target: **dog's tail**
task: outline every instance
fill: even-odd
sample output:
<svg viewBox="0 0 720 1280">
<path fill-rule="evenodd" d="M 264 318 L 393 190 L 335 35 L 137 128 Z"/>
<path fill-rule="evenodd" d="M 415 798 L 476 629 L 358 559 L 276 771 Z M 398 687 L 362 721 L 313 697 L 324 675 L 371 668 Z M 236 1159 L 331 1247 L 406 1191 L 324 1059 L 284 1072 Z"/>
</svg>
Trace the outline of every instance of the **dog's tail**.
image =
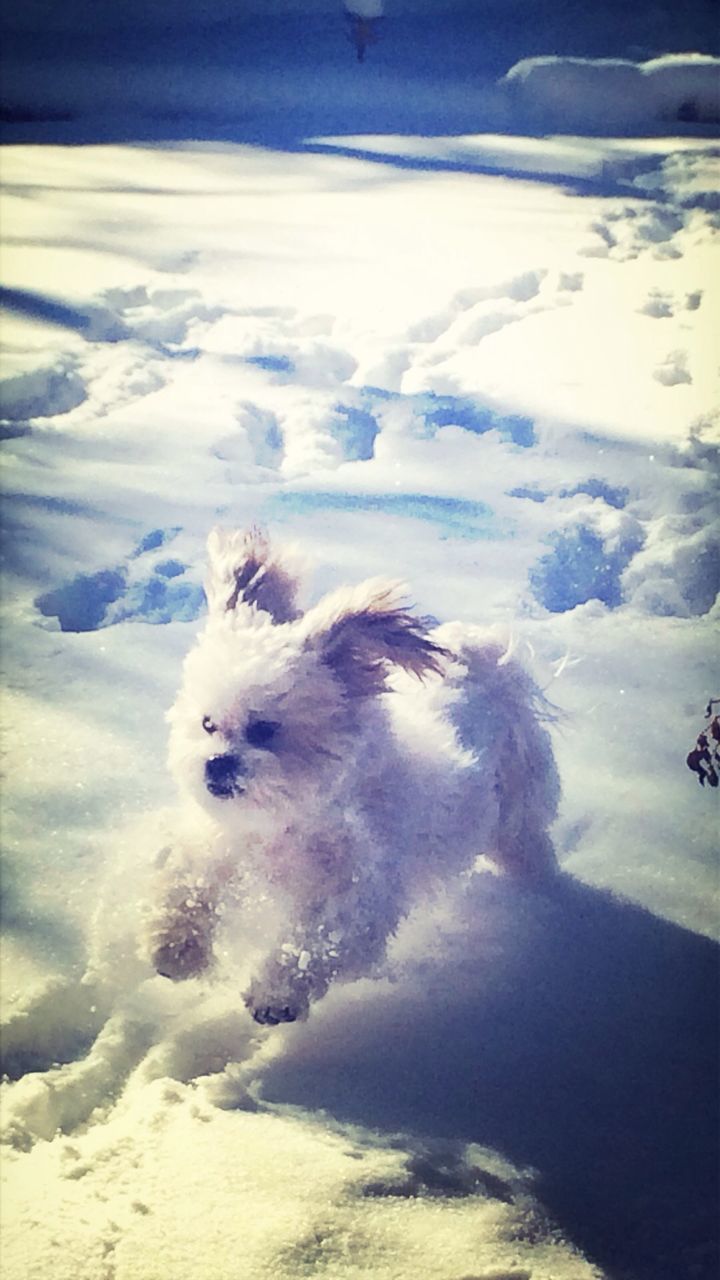
<svg viewBox="0 0 720 1280">
<path fill-rule="evenodd" d="M 556 715 L 527 670 L 496 641 L 455 643 L 449 642 L 458 657 L 457 674 L 449 676 L 462 684 L 463 693 L 453 714 L 462 746 L 474 752 L 484 773 L 490 771 L 497 810 L 493 846 L 482 851 L 505 870 L 526 878 L 543 878 L 557 870 L 556 855 L 548 830 L 557 814 L 560 788 L 549 728 Z"/>
</svg>

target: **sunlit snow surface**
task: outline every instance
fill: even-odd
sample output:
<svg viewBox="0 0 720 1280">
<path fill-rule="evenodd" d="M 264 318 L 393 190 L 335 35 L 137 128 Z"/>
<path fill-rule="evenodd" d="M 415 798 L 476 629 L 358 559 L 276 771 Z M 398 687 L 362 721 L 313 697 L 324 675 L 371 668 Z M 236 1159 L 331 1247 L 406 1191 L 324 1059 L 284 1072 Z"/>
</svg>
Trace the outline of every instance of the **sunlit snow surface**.
<svg viewBox="0 0 720 1280">
<path fill-rule="evenodd" d="M 231 143 L 10 147 L 3 156 L 5 557 L 5 1035 L 4 1280 L 253 1280 L 302 1277 L 452 1280 L 657 1280 L 713 1274 L 713 1089 L 717 798 L 684 767 L 717 683 L 718 510 L 716 180 L 707 139 L 473 136 L 417 138 L 317 135 L 292 153 Z M 549 899 L 481 874 L 468 896 L 421 908 L 400 932 L 384 976 L 332 992 L 304 1026 L 259 1033 L 241 1007 L 244 949 L 230 947 L 215 982 L 176 988 L 146 973 L 129 944 L 152 858 L 173 819 L 163 720 L 202 614 L 204 539 L 214 523 L 263 526 L 298 545 L 316 571 L 307 595 L 382 572 L 406 578 L 421 613 L 501 624 L 560 712 L 554 735 L 565 795 L 555 835 L 567 882 Z M 82 985 L 90 935 L 107 965 Z"/>
</svg>

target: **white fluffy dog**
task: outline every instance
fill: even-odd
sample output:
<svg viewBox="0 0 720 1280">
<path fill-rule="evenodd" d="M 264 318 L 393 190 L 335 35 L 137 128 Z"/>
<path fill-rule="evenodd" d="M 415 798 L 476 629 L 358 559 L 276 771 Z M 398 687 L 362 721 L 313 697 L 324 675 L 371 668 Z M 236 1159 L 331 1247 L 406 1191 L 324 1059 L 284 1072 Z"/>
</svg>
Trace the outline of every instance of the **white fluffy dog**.
<svg viewBox="0 0 720 1280">
<path fill-rule="evenodd" d="M 469 869 L 482 853 L 510 873 L 535 878 L 553 873 L 555 857 L 547 829 L 555 814 L 559 788 L 549 737 L 540 719 L 541 696 L 526 673 L 479 630 L 454 623 L 431 630 L 401 603 L 398 584 L 378 579 L 334 592 L 303 614 L 297 606 L 293 572 L 261 534 L 214 531 L 209 538 L 208 622 L 185 663 L 183 685 L 171 714 L 170 765 L 181 787 L 204 810 L 202 836 L 173 849 L 162 871 L 150 928 L 150 949 L 155 970 L 174 981 L 194 977 L 212 965 L 215 926 L 237 931 L 262 903 L 266 953 L 244 999 L 257 1022 L 272 1025 L 304 1017 L 334 978 L 364 975 L 383 956 L 388 938 L 419 895 L 440 878 Z"/>
</svg>

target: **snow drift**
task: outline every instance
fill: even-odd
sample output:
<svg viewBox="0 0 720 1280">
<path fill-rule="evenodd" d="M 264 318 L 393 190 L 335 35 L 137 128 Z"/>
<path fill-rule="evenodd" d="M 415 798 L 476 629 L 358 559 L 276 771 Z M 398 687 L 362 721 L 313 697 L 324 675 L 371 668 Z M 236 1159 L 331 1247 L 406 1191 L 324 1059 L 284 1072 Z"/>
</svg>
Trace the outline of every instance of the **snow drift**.
<svg viewBox="0 0 720 1280">
<path fill-rule="evenodd" d="M 595 59 L 549 56 L 524 59 L 513 66 L 500 83 L 509 91 L 513 108 L 527 118 L 537 117 L 538 122 L 562 129 L 576 128 L 632 130 L 653 123 L 720 123 L 720 59 L 701 54 L 671 54 L 641 63 L 620 59 Z"/>
</svg>

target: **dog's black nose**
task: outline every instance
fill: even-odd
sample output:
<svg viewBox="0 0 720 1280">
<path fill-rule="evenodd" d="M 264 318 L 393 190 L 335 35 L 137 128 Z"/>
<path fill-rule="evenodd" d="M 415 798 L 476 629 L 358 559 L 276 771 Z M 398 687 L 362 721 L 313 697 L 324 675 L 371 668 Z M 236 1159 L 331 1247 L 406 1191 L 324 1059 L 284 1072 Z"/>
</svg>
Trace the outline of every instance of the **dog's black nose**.
<svg viewBox="0 0 720 1280">
<path fill-rule="evenodd" d="M 232 753 L 225 753 L 212 756 L 205 763 L 205 781 L 208 791 L 214 796 L 221 798 L 228 798 L 242 792 L 243 788 L 239 784 L 239 780 L 243 773 L 240 757 Z"/>
</svg>

